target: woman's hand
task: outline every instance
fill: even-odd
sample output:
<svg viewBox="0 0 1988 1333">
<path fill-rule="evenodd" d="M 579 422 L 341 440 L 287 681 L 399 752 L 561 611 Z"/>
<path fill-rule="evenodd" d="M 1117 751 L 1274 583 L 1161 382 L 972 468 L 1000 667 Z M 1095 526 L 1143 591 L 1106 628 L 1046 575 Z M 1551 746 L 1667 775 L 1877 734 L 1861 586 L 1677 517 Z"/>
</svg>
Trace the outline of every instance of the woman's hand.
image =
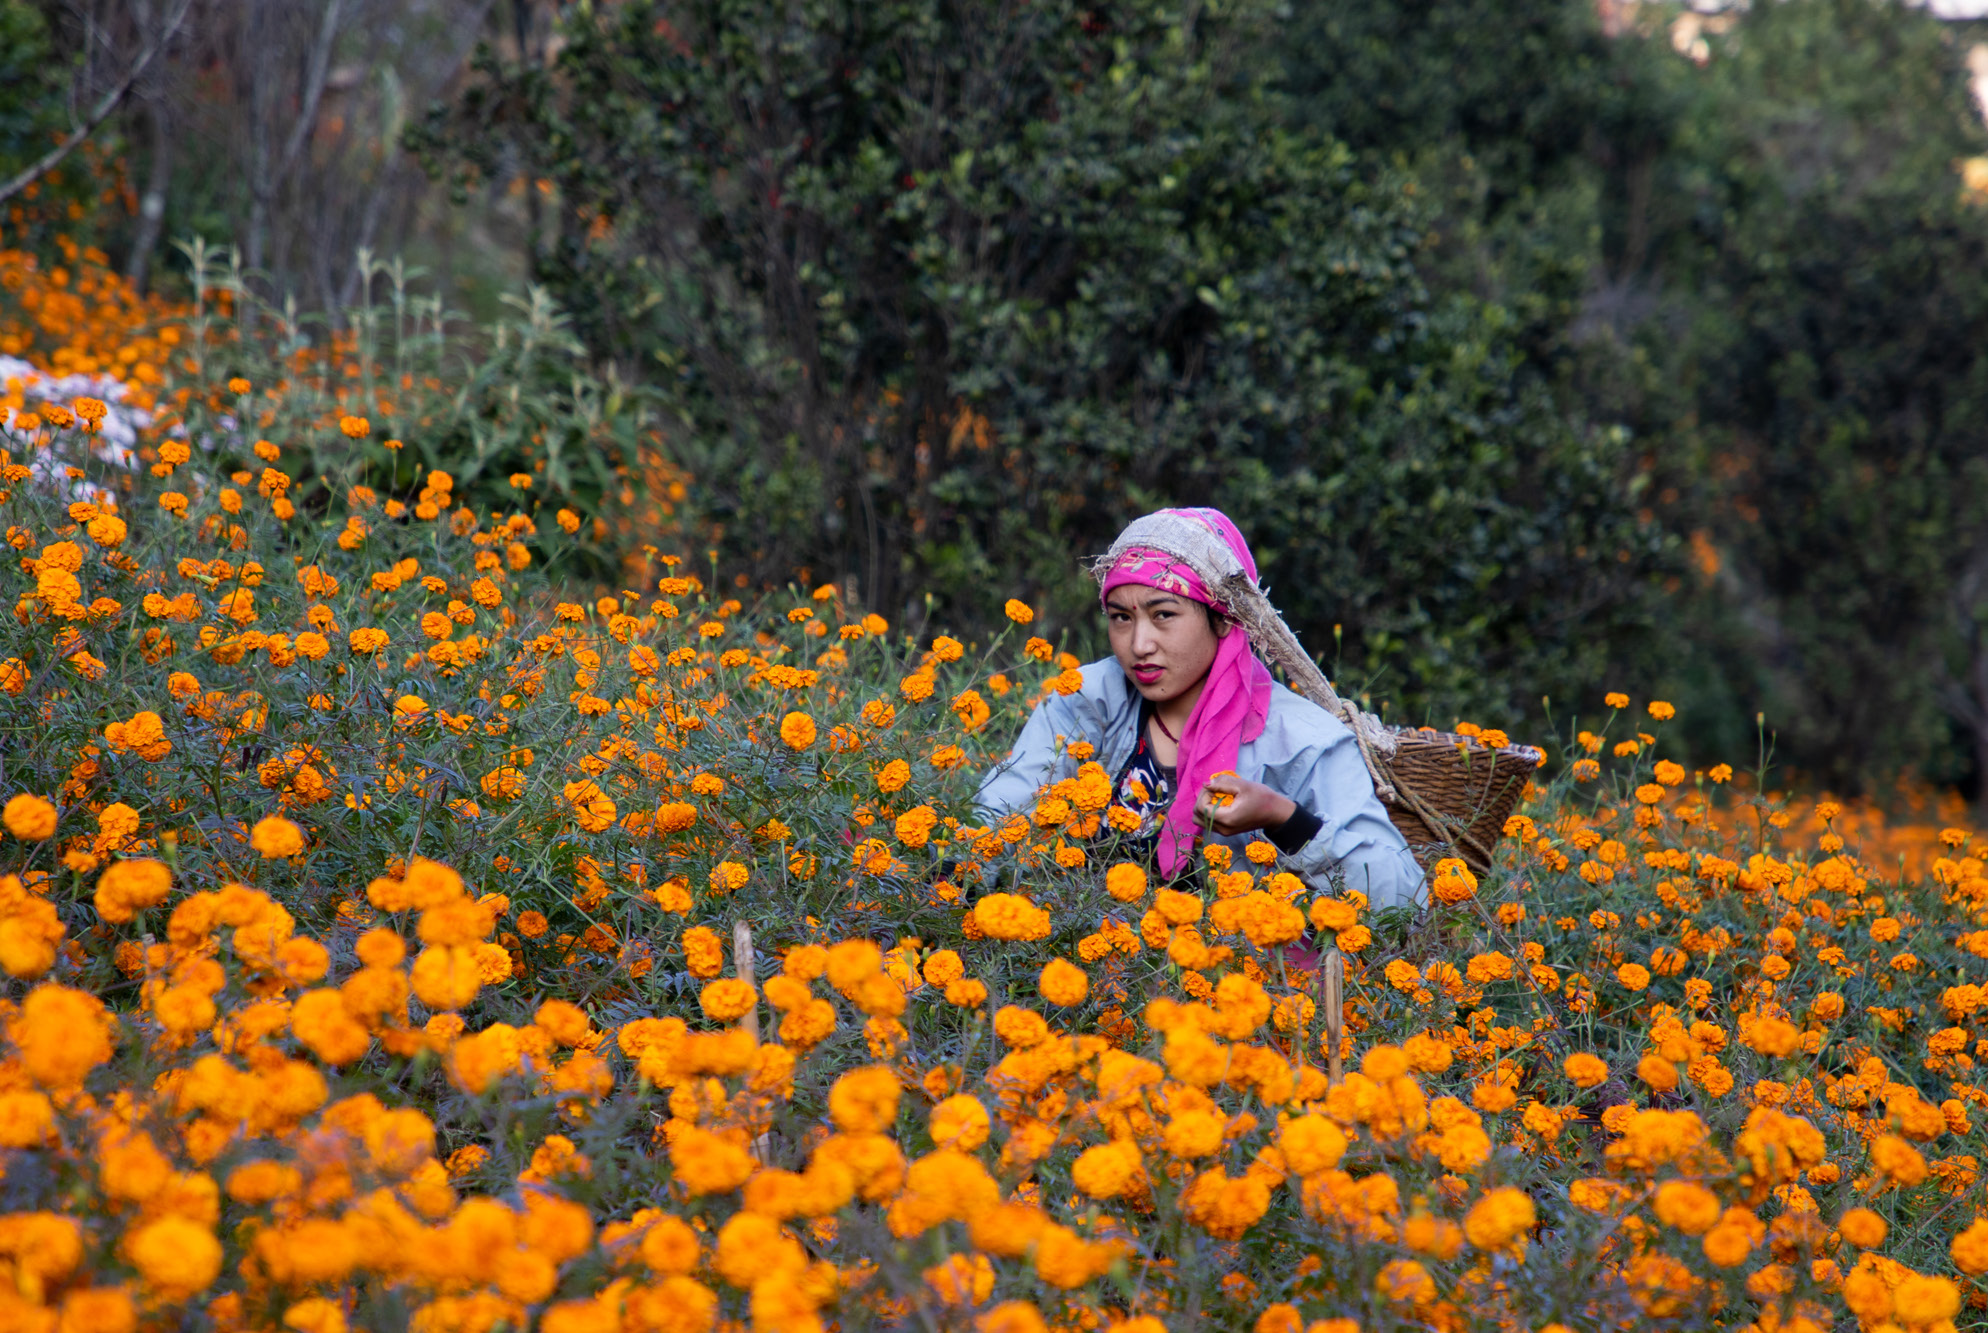
<svg viewBox="0 0 1988 1333">
<path fill-rule="evenodd" d="M 1263 784 L 1242 779 L 1234 773 L 1221 773 L 1212 776 L 1204 785 L 1197 798 L 1194 813 L 1197 822 L 1219 834 L 1231 835 L 1278 826 L 1290 819 L 1297 809 L 1294 801 Z M 1224 794 L 1232 798 L 1225 803 L 1218 802 L 1217 797 Z"/>
</svg>

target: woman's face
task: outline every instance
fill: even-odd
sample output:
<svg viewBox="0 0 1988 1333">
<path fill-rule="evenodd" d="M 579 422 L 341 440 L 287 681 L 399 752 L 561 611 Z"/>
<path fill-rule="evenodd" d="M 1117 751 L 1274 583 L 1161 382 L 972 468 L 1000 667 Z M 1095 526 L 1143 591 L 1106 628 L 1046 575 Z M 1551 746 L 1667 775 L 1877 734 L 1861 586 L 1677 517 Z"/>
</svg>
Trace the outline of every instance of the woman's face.
<svg viewBox="0 0 1988 1333">
<path fill-rule="evenodd" d="M 1207 609 L 1196 601 L 1159 589 L 1127 584 L 1111 591 L 1105 602 L 1111 645 L 1116 659 L 1145 699 L 1159 705 L 1198 687 L 1212 666 L 1222 636 L 1230 627 L 1225 620 L 1219 633 L 1211 624 Z"/>
</svg>

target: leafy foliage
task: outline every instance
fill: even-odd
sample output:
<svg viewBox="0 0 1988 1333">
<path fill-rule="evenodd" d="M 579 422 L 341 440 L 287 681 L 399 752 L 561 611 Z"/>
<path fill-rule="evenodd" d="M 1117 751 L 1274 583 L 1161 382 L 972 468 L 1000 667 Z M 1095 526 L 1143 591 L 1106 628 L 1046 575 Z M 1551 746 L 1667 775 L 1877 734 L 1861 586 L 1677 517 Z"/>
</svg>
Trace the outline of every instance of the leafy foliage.
<svg viewBox="0 0 1988 1333">
<path fill-rule="evenodd" d="M 578 16 L 552 68 L 506 68 L 490 57 L 459 108 L 430 120 L 425 145 L 478 180 L 516 169 L 553 183 L 562 218 L 537 251 L 541 271 L 595 351 L 642 364 L 670 407 L 670 450 L 697 475 L 726 542 L 765 578 L 803 564 L 889 610 L 969 614 L 986 586 L 1017 580 L 1040 595 L 1054 624 L 1087 625 L 1073 556 L 1102 547 L 1129 516 L 1164 503 L 1222 503 L 1258 532 L 1286 613 L 1319 644 L 1340 624 L 1359 662 L 1411 714 L 1463 706 L 1509 717 L 1633 623 L 1659 540 L 1631 516 L 1623 436 L 1558 415 L 1501 309 L 1462 295 L 1431 297 L 1418 270 L 1429 233 L 1415 182 L 1360 163 L 1334 140 L 1291 127 L 1260 52 L 1276 30 L 1272 5 L 971 6 L 928 0 L 858 7 L 730 1 L 693 10 L 633 3 Z M 1480 628 L 1512 676 L 1489 677 L 1460 665 L 1457 637 Z"/>
</svg>

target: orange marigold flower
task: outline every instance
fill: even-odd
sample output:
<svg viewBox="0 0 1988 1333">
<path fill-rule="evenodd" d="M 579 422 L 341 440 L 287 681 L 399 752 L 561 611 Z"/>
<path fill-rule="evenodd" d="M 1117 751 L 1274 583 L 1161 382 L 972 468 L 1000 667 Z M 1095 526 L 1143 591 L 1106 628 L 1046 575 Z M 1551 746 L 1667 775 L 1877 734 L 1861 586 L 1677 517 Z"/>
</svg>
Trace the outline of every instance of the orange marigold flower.
<svg viewBox="0 0 1988 1333">
<path fill-rule="evenodd" d="M 1478 882 L 1475 876 L 1460 858 L 1441 858 L 1434 868 L 1431 889 L 1433 896 L 1442 903 L 1453 904 L 1470 899 L 1476 894 Z"/>
<path fill-rule="evenodd" d="M 814 719 L 804 712 L 795 711 L 787 713 L 783 718 L 780 727 L 780 734 L 782 741 L 795 751 L 805 750 L 813 744 L 817 737 L 817 728 Z"/>
<path fill-rule="evenodd" d="M 303 830 L 291 820 L 278 816 L 266 816 L 254 825 L 249 838 L 250 846 L 265 859 L 280 859 L 296 856 L 304 850 Z"/>
<path fill-rule="evenodd" d="M 1977 1217 L 1969 1226 L 1954 1235 L 1949 1246 L 1950 1254 L 1956 1266 L 1963 1272 L 1976 1277 L 1988 1272 L 1988 1219 Z"/>
<path fill-rule="evenodd" d="M 1110 866 L 1105 878 L 1106 891 L 1117 901 L 1132 902 L 1144 896 L 1148 886 L 1148 878 L 1145 870 L 1139 865 L 1127 861 Z"/>
<path fill-rule="evenodd" d="M 1051 960 L 1041 971 L 1038 981 L 1039 992 L 1049 1003 L 1064 1006 L 1080 1004 L 1089 995 L 1090 983 L 1088 974 L 1080 968 L 1060 958 Z"/>
<path fill-rule="evenodd" d="M 126 1239 L 123 1250 L 146 1284 L 165 1300 L 180 1301 L 206 1289 L 219 1275 L 223 1258 L 222 1247 L 208 1227 L 179 1214 L 169 1214 L 134 1230 Z"/>
<path fill-rule="evenodd" d="M 708 981 L 700 992 L 700 1006 L 707 1017 L 718 1022 L 733 1022 L 752 1010 L 757 1000 L 757 995 L 752 985 L 742 979 L 728 978 Z"/>
<path fill-rule="evenodd" d="M 1888 1225 L 1880 1215 L 1867 1208 L 1856 1207 L 1846 1211 L 1838 1221 L 1837 1230 L 1845 1241 L 1862 1249 L 1872 1249 L 1883 1243 L 1888 1231 Z"/>
<path fill-rule="evenodd" d="M 1702 1235 L 1718 1222 L 1722 1211 L 1718 1197 L 1710 1190 L 1695 1182 L 1672 1180 L 1658 1186 L 1653 1201 L 1655 1213 L 1665 1224 L 1688 1235 Z"/>
<path fill-rule="evenodd" d="M 123 923 L 132 920 L 136 913 L 157 906 L 165 900 L 171 888 L 171 872 L 164 863 L 152 858 L 117 861 L 99 876 L 93 901 L 100 916 L 108 922 Z"/>
<path fill-rule="evenodd" d="M 45 840 L 52 836 L 57 824 L 57 808 L 45 798 L 29 793 L 20 793 L 8 800 L 0 817 L 9 833 L 25 841 Z"/>
<path fill-rule="evenodd" d="M 1567 1056 L 1563 1066 L 1566 1076 L 1580 1088 L 1593 1088 L 1606 1080 L 1609 1073 L 1607 1064 L 1592 1053 L 1578 1052 Z"/>
<path fill-rule="evenodd" d="M 1463 1222 L 1465 1236 L 1473 1246 L 1486 1251 L 1502 1251 L 1521 1241 L 1536 1223 L 1536 1212 L 1530 1197 L 1521 1190 L 1502 1186 L 1488 1193 L 1469 1210 Z"/>
</svg>

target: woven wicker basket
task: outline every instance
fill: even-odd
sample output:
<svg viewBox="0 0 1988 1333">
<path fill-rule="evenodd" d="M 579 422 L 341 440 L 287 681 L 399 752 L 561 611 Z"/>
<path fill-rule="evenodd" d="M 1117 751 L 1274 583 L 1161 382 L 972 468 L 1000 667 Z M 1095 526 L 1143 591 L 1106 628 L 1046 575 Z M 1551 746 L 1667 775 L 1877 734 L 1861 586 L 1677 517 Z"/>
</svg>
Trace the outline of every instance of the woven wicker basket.
<svg viewBox="0 0 1988 1333">
<path fill-rule="evenodd" d="M 1388 814 L 1425 870 L 1443 857 L 1458 856 L 1480 874 L 1487 871 L 1503 828 L 1543 756 L 1533 747 L 1513 744 L 1493 751 L 1456 734 L 1394 729 L 1395 753 L 1380 762 L 1393 792 L 1393 800 L 1384 800 Z"/>
</svg>

